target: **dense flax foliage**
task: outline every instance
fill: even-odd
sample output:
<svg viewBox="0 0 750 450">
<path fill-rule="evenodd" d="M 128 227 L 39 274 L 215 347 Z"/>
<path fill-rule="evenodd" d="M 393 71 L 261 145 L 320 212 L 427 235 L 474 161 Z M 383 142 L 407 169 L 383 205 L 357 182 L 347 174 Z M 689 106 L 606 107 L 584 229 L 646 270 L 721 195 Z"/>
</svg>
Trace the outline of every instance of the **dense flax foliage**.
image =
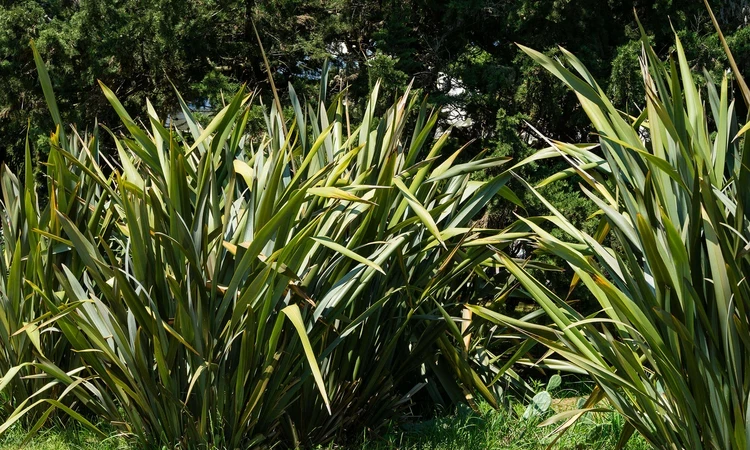
<svg viewBox="0 0 750 450">
<path fill-rule="evenodd" d="M 351 124 L 345 102 L 338 96 L 326 108 L 326 89 L 304 109 L 292 91 L 293 118 L 286 120 L 274 103 L 265 117 L 268 130 L 252 139 L 245 131 L 254 95 L 241 91 L 203 128 L 183 102 L 187 131 L 166 128 L 149 103 L 149 126 L 137 125 L 108 87 L 101 88 L 125 126 L 121 136 L 102 126 L 86 137 L 64 129 L 44 64 L 36 54 L 40 78 L 57 129 L 52 135 L 45 177 L 47 199 L 40 203 L 29 157 L 23 183 L 5 168 L 2 172 L 2 270 L 0 274 L 0 394 L 3 431 L 22 418 L 36 431 L 52 413 L 63 412 L 93 429 L 92 422 L 107 421 L 146 445 L 241 448 L 284 442 L 291 445 L 323 443 L 347 430 L 375 429 L 394 417 L 422 387 L 433 401 L 470 402 L 478 394 L 494 405 L 507 357 L 497 356 L 490 365 L 480 341 L 468 347 L 455 320 L 468 293 L 482 299 L 506 298 L 509 285 L 489 278 L 502 265 L 492 247 L 503 249 L 528 234 L 529 226 L 520 221 L 504 231 L 472 226 L 472 221 L 495 195 L 518 201 L 505 185 L 512 176 L 508 158 L 486 158 L 457 163 L 460 150 L 446 158 L 438 158 L 449 134 L 434 135 L 437 116 L 408 91 L 381 116 L 375 116 L 376 86 L 361 124 Z M 498 176 L 486 181 L 472 181 L 472 173 L 487 168 L 500 168 Z M 119 157 L 107 158 L 100 150 L 104 131 Z M 533 157 L 538 160 L 555 154 L 549 150 Z"/>
<path fill-rule="evenodd" d="M 48 60 L 63 121 L 76 123 L 83 129 L 95 120 L 115 126 L 119 117 L 100 93 L 97 79 L 111 87 L 136 121 L 148 122 L 146 97 L 163 116 L 180 110 L 172 82 L 190 106 L 214 113 L 221 107 L 223 97 L 237 91 L 240 85 L 268 86 L 265 68 L 253 27 L 257 27 L 284 104 L 288 104 L 288 81 L 300 95 L 311 97 L 321 79 L 320 67 L 327 58 L 332 64 L 330 89 L 346 89 L 352 118 L 359 122 L 375 82 L 382 79 L 378 113 L 384 111 L 397 93 L 404 91 L 412 79 L 414 88 L 430 95 L 430 101 L 443 110 L 437 125 L 444 128 L 458 119 L 458 125 L 446 146 L 448 153 L 473 138 L 477 141 L 462 156 L 467 159 L 488 148 L 491 156 L 511 156 L 518 161 L 538 150 L 538 141 L 530 139 L 526 120 L 551 138 L 575 140 L 589 132 L 589 122 L 572 93 L 560 82 L 523 55 L 515 41 L 551 56 L 558 55 L 557 45 L 564 45 L 585 63 L 618 108 L 633 114 L 644 87 L 637 69 L 639 33 L 631 11 L 636 10 L 648 30 L 653 46 L 662 57 L 671 51 L 673 29 L 680 35 L 690 63 L 719 75 L 727 63 L 700 1 L 648 0 L 516 0 L 508 1 L 442 0 L 369 1 L 365 0 L 6 0 L 0 2 L 0 135 L 0 159 L 15 171 L 21 172 L 27 127 L 37 163 L 46 161 L 48 131 L 54 127 L 34 74 L 33 56 L 27 44 L 34 38 L 42 55 Z M 750 36 L 748 0 L 715 0 L 711 1 L 744 70 L 750 67 Z M 547 199 L 577 226 L 590 230 L 596 223 L 588 218 L 596 209 L 574 184 L 563 181 L 542 189 Z M 517 171 L 533 184 L 566 168 L 562 160 L 553 163 L 529 165 Z M 510 226 L 521 209 L 500 201 L 490 206 L 492 227 Z M 526 215 L 547 214 L 540 203 L 511 180 L 511 187 L 522 194 Z M 567 271 L 548 277 L 554 289 L 566 289 Z M 255 130 L 264 126 L 258 102 L 248 128 Z M 264 88 L 260 93 L 268 104 L 272 90 Z M 594 303 L 584 295 L 582 309 Z M 484 169 L 487 178 L 498 173 Z"/>
<path fill-rule="evenodd" d="M 361 52 L 369 75 L 385 75 L 385 85 L 372 80 L 367 95 L 340 59 L 334 96 L 328 92 L 328 64 L 319 72 L 301 66 L 305 89 L 278 92 L 269 74 L 270 89 L 264 96 L 241 89 L 233 96 L 213 95 L 210 119 L 194 115 L 196 97 L 173 96 L 185 119 L 178 125 L 147 101 L 141 115 L 102 82 L 98 88 L 114 119 L 83 134 L 66 125 L 64 106 L 58 107 L 47 70 L 33 44 L 31 52 L 54 128 L 49 138 L 27 135 L 22 176 L 0 166 L 0 435 L 20 423 L 34 434 L 54 418 L 76 422 L 99 435 L 103 424 L 145 448 L 298 448 L 345 441 L 367 430 L 378 433 L 407 412 L 460 403 L 496 407 L 505 389 L 532 390 L 513 368 L 518 364 L 588 374 L 598 385 L 582 407 L 544 420 L 564 431 L 588 413 L 617 411 L 624 419 L 619 448 L 636 432 L 658 449 L 745 449 L 750 447 L 750 286 L 750 141 L 736 111 L 750 106 L 750 92 L 721 32 L 711 48 L 723 47 L 733 72 L 716 84 L 713 67 L 695 75 L 689 34 L 675 32 L 674 53 L 665 64 L 641 26 L 640 39 L 627 45 L 640 53 L 638 71 L 618 55 L 615 70 L 640 78 L 632 91 L 602 88 L 582 61 L 565 49 L 541 52 L 519 46 L 530 58 L 513 61 L 539 76 L 514 89 L 513 101 L 545 106 L 533 114 L 499 108 L 505 94 L 483 99 L 472 62 L 491 63 L 491 52 L 456 42 L 465 61 L 447 75 L 466 81 L 457 103 L 488 112 L 498 126 L 487 132 L 479 119 L 464 132 L 481 132 L 481 150 L 458 145 L 436 111 L 409 86 L 397 97 L 405 66 L 376 47 Z M 581 107 L 545 100 L 533 93 L 558 91 L 553 79 L 572 90 Z M 541 307 L 522 317 L 508 316 L 507 299 L 533 299 Z M 597 144 L 564 143 L 561 136 L 586 136 L 581 111 L 596 131 Z M 524 117 L 531 117 L 550 138 L 529 124 L 539 140 L 515 135 Z M 50 149 L 39 169 L 32 159 L 34 142 Z M 640 91 L 641 108 L 618 109 L 623 94 L 630 100 Z M 530 154 L 537 144 L 549 146 L 518 162 L 505 155 Z M 402 43 L 398 26 L 382 42 Z M 557 2 L 548 17 L 569 17 Z M 734 104 L 732 85 L 740 92 L 745 106 Z M 550 350 L 542 355 L 530 351 L 539 342 Z M 565 261 L 568 267 L 557 271 L 548 261 Z M 398 23 L 405 28 L 415 18 L 405 14 Z M 435 72 L 454 63 L 428 64 Z M 264 53 L 265 72 L 275 73 Z M 313 16 L 291 27 L 316 22 Z M 249 9 L 243 23 L 253 26 Z M 519 198 L 510 187 L 525 189 Z M 324 23 L 336 27 L 333 14 Z"/>
<path fill-rule="evenodd" d="M 564 258 L 577 274 L 572 284 L 583 283 L 602 307 L 599 316 L 585 317 L 574 310 L 558 292 L 553 292 L 506 256 L 500 257 L 517 279 L 554 321 L 554 326 L 531 326 L 476 306 L 471 310 L 492 321 L 508 324 L 525 331 L 578 368 L 586 371 L 599 384 L 584 408 L 592 409 L 603 396 L 629 421 L 622 442 L 636 429 L 658 449 L 746 449 L 750 443 L 750 290 L 746 279 L 750 272 L 750 183 L 750 140 L 741 136 L 747 127 L 740 128 L 727 77 L 716 87 L 709 76 L 706 90 L 699 89 L 678 37 L 675 54 L 665 65 L 642 39 L 641 72 L 646 87 L 645 106 L 637 119 L 616 110 L 578 58 L 563 50 L 563 58 L 557 61 L 529 49 L 524 49 L 531 57 L 574 90 L 599 136 L 599 147 L 587 149 L 553 142 L 578 175 L 588 197 L 600 207 L 604 218 L 596 234 L 584 234 L 548 202 L 551 222 L 566 233 L 560 240 L 529 221 L 539 250 Z M 747 102 L 750 93 L 732 60 L 739 91 Z M 578 418 L 586 409 L 557 418 Z"/>
</svg>

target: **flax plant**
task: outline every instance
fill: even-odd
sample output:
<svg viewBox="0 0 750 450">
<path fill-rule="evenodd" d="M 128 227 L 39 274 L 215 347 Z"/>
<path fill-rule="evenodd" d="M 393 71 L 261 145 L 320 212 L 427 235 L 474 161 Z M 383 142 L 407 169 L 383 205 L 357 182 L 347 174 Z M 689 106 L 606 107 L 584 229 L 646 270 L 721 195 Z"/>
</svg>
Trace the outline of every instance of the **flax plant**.
<svg viewBox="0 0 750 450">
<path fill-rule="evenodd" d="M 538 234 L 533 239 L 539 250 L 564 258 L 575 273 L 571 288 L 581 282 L 600 303 L 601 313 L 586 318 L 569 306 L 564 293 L 554 293 L 498 248 L 500 259 L 554 322 L 551 326 L 530 325 L 479 307 L 470 307 L 475 313 L 491 321 L 515 327 L 544 344 L 574 367 L 589 374 L 599 385 L 582 409 L 554 417 L 552 421 L 567 419 L 562 429 L 587 412 L 598 410 L 604 397 L 627 421 L 620 445 L 636 430 L 658 449 L 746 449 L 750 443 L 750 291 L 746 278 L 750 272 L 750 222 L 746 209 L 750 204 L 750 144 L 737 117 L 729 78 L 724 76 L 717 87 L 707 72 L 705 88 L 699 85 L 677 36 L 674 55 L 665 64 L 655 55 L 643 33 L 641 67 L 646 93 L 645 104 L 639 117 L 630 117 L 615 108 L 577 57 L 564 50 L 559 61 L 527 48 L 522 50 L 575 91 L 598 136 L 598 147 L 585 148 L 549 141 L 572 166 L 568 173 L 578 175 L 582 190 L 600 209 L 603 219 L 596 233 L 589 235 L 576 228 L 534 189 L 528 186 L 550 210 L 549 223 L 566 233 L 561 240 L 533 222 L 525 222 Z M 740 92 L 748 100 L 750 96 L 740 74 L 735 72 Z"/>
<path fill-rule="evenodd" d="M 472 403 L 476 394 L 496 405 L 493 385 L 510 365 L 490 371 L 469 355 L 456 318 L 466 295 L 479 285 L 489 287 L 489 299 L 507 295 L 504 283 L 495 287 L 487 272 L 502 265 L 492 246 L 501 249 L 529 234 L 529 225 L 519 221 L 503 231 L 472 226 L 476 217 L 496 194 L 517 201 L 506 185 L 512 169 L 507 158 L 483 157 L 459 163 L 462 149 L 442 158 L 449 133 L 434 137 L 437 115 L 408 91 L 381 116 L 376 116 L 377 85 L 356 127 L 341 95 L 328 101 L 324 83 L 319 97 L 303 106 L 290 86 L 291 118 L 285 118 L 275 102 L 265 115 L 266 131 L 259 137 L 246 134 L 253 95 L 241 90 L 203 127 L 181 100 L 187 130 L 168 128 L 149 103 L 147 126 L 135 122 L 108 87 L 101 88 L 123 122 L 123 134 L 101 126 L 88 138 L 65 132 L 44 65 L 37 54 L 41 83 L 58 129 L 52 134 L 46 179 L 48 202 L 40 208 L 28 156 L 24 184 L 6 170 L 2 172 L 3 261 L 0 378 L 6 409 L 0 433 L 19 420 L 33 416 L 32 432 L 42 426 L 50 414 L 63 412 L 95 430 L 97 421 L 111 423 L 146 446 L 246 448 L 284 443 L 291 446 L 325 443 L 345 431 L 377 428 L 396 415 L 424 387 L 433 397 Z M 473 181 L 475 171 L 500 167 L 505 170 L 488 181 Z M 116 156 L 100 153 L 101 132 L 116 150 Z M 553 149 L 531 159 L 554 156 Z"/>
</svg>

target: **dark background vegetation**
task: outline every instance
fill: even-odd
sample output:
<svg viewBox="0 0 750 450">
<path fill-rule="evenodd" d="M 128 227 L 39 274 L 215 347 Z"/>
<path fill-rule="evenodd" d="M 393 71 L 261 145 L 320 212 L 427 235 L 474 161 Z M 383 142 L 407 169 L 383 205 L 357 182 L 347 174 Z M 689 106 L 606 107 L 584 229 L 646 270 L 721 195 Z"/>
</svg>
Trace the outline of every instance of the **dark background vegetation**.
<svg viewBox="0 0 750 450">
<path fill-rule="evenodd" d="M 162 114 L 178 110 L 171 82 L 193 106 L 219 105 L 243 83 L 260 90 L 268 105 L 270 90 L 252 23 L 257 26 L 277 84 L 283 96 L 290 82 L 306 98 L 314 98 L 325 59 L 331 61 L 330 87 L 333 94 L 346 88 L 354 115 L 377 79 L 382 79 L 385 104 L 411 82 L 444 112 L 443 129 L 458 117 L 464 124 L 453 131 L 454 146 L 476 138 L 466 157 L 481 151 L 520 158 L 531 153 L 538 144 L 526 121 L 549 137 L 576 142 L 590 140 L 588 121 L 573 95 L 516 47 L 517 42 L 554 56 L 561 45 L 579 56 L 619 108 L 637 116 L 643 93 L 637 60 L 640 50 L 635 10 L 661 56 L 668 57 L 677 31 L 694 66 L 717 72 L 728 66 L 701 0 L 378 0 L 0 0 L 0 160 L 16 169 L 21 162 L 27 128 L 38 157 L 44 161 L 45 137 L 53 129 L 36 75 L 29 40 L 34 40 L 48 65 L 64 119 L 82 129 L 96 120 L 116 129 L 119 122 L 97 85 L 97 78 L 112 88 L 134 117 L 143 117 L 147 97 Z M 716 0 L 711 3 L 743 72 L 750 63 L 750 29 L 745 27 L 750 13 L 749 0 Z M 576 223 L 590 230 L 597 222 L 586 218 L 596 210 L 579 194 L 576 182 L 559 182 L 544 188 L 544 194 Z M 521 175 L 534 182 L 559 171 L 565 163 L 545 163 L 527 166 Z M 489 211 L 486 219 L 496 227 L 510 222 L 516 210 L 505 206 Z M 528 194 L 524 195 L 525 214 L 545 213 Z M 562 289 L 570 276 L 551 274 L 548 281 Z"/>
</svg>

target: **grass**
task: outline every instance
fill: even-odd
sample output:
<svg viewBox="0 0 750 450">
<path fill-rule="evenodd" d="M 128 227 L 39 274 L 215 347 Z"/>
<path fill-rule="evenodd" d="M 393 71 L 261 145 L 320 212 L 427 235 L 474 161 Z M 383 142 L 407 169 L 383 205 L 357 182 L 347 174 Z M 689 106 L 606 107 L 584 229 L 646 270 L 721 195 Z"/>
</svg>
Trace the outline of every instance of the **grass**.
<svg viewBox="0 0 750 450">
<path fill-rule="evenodd" d="M 21 448 L 25 450 L 134 450 L 134 447 L 130 446 L 126 439 L 114 434 L 103 440 L 92 432 L 77 425 L 66 427 L 61 424 L 57 425 L 40 433 L 26 445 L 22 447 L 27 432 L 16 425 L 0 438 L 0 450 L 15 450 Z"/>
<path fill-rule="evenodd" d="M 525 420 L 519 419 L 526 406 L 516 403 L 511 406 L 513 413 L 508 410 L 495 410 L 485 403 L 481 403 L 479 415 L 466 407 L 433 419 L 394 427 L 381 438 L 361 440 L 357 445 L 345 447 L 336 446 L 320 447 L 316 450 L 388 450 L 393 449 L 414 450 L 542 450 L 546 448 L 553 439 L 548 436 L 555 426 L 539 427 L 540 418 Z M 623 420 L 617 413 L 607 414 L 594 414 L 581 420 L 560 439 L 554 448 L 570 450 L 580 449 L 593 450 L 603 450 L 614 449 L 623 425 Z M 122 438 L 115 436 L 103 441 L 88 431 L 76 427 L 65 429 L 59 426 L 38 435 L 24 450 L 136 450 Z M 0 439 L 0 450 L 15 450 L 22 443 L 25 433 L 17 426 Z M 637 434 L 627 443 L 626 450 L 648 450 L 652 448 Z M 575 407 L 576 398 L 557 399 L 552 406 L 558 411 Z"/>
<path fill-rule="evenodd" d="M 513 406 L 515 414 L 511 414 L 507 411 L 495 411 L 483 404 L 481 415 L 462 409 L 451 415 L 404 427 L 401 431 L 393 432 L 381 440 L 367 442 L 356 449 L 369 450 L 401 449 L 408 450 L 527 450 L 546 449 L 554 438 L 548 436 L 555 426 L 538 427 L 541 419 L 518 419 L 525 409 L 523 405 L 517 404 Z M 614 449 L 624 422 L 620 416 L 614 413 L 593 415 L 580 421 L 560 439 L 554 448 L 559 449 L 578 449 L 597 450 Z M 625 448 L 629 450 L 646 450 L 652 448 L 639 436 L 633 437 Z"/>
</svg>

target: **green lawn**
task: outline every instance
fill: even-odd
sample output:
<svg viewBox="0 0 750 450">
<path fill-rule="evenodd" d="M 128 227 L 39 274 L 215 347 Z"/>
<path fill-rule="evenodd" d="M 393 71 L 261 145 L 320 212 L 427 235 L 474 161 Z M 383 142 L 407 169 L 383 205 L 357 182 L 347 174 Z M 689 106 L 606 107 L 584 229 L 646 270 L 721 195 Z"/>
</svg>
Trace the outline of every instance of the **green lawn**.
<svg viewBox="0 0 750 450">
<path fill-rule="evenodd" d="M 21 448 L 25 450 L 135 450 L 135 447 L 129 446 L 127 440 L 114 435 L 104 440 L 87 430 L 81 429 L 76 425 L 68 428 L 57 426 L 51 429 L 40 432 L 32 441 L 23 447 L 20 447 L 27 433 L 19 427 L 13 428 L 0 438 L 0 450 L 15 450 Z"/>
<path fill-rule="evenodd" d="M 412 450 L 544 450 L 553 438 L 547 436 L 555 427 L 538 428 L 539 419 L 522 420 L 517 417 L 523 413 L 524 406 L 514 405 L 515 414 L 505 411 L 494 411 L 486 405 L 481 405 L 482 414 L 476 414 L 464 407 L 455 413 L 431 420 L 405 425 L 391 431 L 379 439 L 361 440 L 359 444 L 346 447 L 332 445 L 324 449 L 379 450 L 395 449 Z M 615 414 L 597 414 L 581 420 L 576 426 L 560 439 L 556 448 L 572 450 L 576 449 L 597 450 L 614 449 L 623 423 L 622 418 Z M 124 438 L 114 436 L 102 441 L 87 431 L 78 429 L 64 429 L 58 426 L 41 434 L 24 448 L 30 450 L 134 450 Z M 25 434 L 20 428 L 16 428 L 0 439 L 0 450 L 15 450 L 22 442 Z M 642 438 L 635 436 L 627 445 L 626 450 L 647 450 L 651 448 Z M 569 407 L 569 405 L 558 405 L 558 409 Z"/>
</svg>

